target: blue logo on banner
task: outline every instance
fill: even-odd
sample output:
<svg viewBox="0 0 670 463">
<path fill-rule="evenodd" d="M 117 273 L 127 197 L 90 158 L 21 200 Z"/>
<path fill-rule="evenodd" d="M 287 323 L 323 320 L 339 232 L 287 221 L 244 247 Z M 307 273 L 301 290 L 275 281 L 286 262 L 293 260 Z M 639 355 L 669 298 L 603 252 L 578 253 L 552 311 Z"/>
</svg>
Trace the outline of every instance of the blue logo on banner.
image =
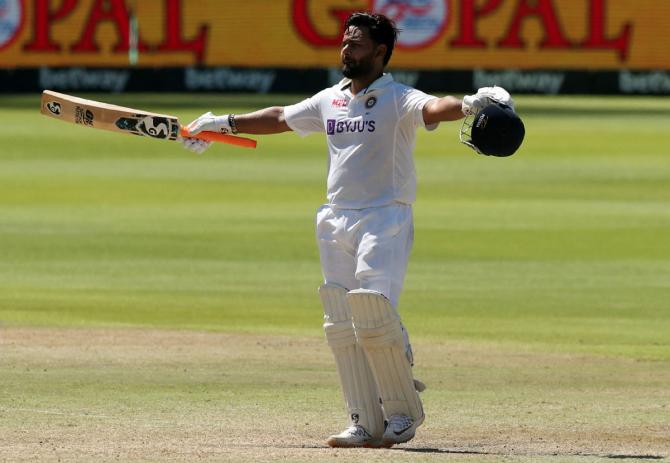
<svg viewBox="0 0 670 463">
<path fill-rule="evenodd" d="M 22 0 L 0 0 L 0 49 L 4 48 L 14 41 L 20 31 L 23 21 L 23 7 Z"/>
</svg>

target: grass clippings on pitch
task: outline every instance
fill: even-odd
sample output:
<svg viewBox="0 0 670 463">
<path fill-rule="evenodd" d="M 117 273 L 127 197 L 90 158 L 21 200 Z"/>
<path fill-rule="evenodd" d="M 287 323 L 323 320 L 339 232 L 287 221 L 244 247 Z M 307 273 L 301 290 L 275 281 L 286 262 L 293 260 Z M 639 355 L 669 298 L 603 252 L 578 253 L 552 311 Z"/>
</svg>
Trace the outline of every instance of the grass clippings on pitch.
<svg viewBox="0 0 670 463">
<path fill-rule="evenodd" d="M 134 329 L 67 329 L 3 328 L 0 332 L 0 391 L 0 447 L 4 461 L 294 461 L 383 461 L 390 458 L 412 461 L 519 461 L 583 462 L 588 461 L 663 459 L 670 456 L 670 428 L 667 418 L 670 411 L 670 363 L 585 355 L 550 354 L 507 349 L 498 345 L 448 342 L 418 342 L 415 347 L 420 364 L 417 373 L 430 387 L 424 394 L 427 420 L 414 441 L 391 450 L 334 450 L 324 447 L 323 438 L 343 425 L 345 418 L 330 352 L 323 339 Z"/>
</svg>

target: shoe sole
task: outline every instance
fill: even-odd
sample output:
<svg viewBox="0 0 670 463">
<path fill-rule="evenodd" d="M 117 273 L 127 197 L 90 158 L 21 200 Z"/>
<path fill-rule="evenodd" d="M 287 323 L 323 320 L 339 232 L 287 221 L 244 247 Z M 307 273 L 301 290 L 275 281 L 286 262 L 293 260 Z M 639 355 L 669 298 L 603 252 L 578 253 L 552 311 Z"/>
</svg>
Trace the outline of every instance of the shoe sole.
<svg viewBox="0 0 670 463">
<path fill-rule="evenodd" d="M 334 448 L 359 448 L 364 447 L 365 443 L 354 443 L 332 440 L 327 440 L 326 443 L 329 447 Z"/>
</svg>

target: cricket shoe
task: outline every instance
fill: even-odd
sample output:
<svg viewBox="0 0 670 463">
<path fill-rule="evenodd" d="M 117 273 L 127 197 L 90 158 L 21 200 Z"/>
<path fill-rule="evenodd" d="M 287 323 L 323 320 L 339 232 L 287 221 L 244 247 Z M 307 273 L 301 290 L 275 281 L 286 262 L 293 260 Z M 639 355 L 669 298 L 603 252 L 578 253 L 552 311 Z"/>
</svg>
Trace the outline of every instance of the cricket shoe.
<svg viewBox="0 0 670 463">
<path fill-rule="evenodd" d="M 393 415 L 388 419 L 388 423 L 382 438 L 382 446 L 387 447 L 391 447 L 392 445 L 404 443 L 409 441 L 415 436 L 416 430 L 424 421 L 425 415 L 416 420 L 406 415 Z"/>
<path fill-rule="evenodd" d="M 361 425 L 352 425 L 339 434 L 330 436 L 326 442 L 330 447 L 351 448 L 364 447 L 373 448 L 382 447 L 382 442 L 379 438 L 375 438 L 368 433 Z"/>
</svg>

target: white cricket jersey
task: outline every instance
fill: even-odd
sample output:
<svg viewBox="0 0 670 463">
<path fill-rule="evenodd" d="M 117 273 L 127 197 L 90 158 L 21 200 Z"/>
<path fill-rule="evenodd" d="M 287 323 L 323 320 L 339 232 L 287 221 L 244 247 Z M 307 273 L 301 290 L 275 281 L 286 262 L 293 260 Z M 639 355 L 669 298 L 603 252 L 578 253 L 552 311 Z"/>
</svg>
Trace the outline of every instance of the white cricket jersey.
<svg viewBox="0 0 670 463">
<path fill-rule="evenodd" d="M 350 92 L 350 79 L 344 79 L 339 83 L 297 104 L 285 107 L 284 113 L 287 124 L 294 131 L 303 137 L 312 132 L 326 132 L 329 155 L 329 163 L 327 185 L 328 204 L 341 209 L 357 209 L 382 206 L 396 202 L 412 204 L 416 197 L 416 178 L 413 157 L 417 127 L 425 127 L 430 131 L 438 125 L 425 126 L 422 113 L 424 105 L 434 97 L 408 86 L 394 82 L 391 74 L 385 74 L 355 96 Z"/>
</svg>

